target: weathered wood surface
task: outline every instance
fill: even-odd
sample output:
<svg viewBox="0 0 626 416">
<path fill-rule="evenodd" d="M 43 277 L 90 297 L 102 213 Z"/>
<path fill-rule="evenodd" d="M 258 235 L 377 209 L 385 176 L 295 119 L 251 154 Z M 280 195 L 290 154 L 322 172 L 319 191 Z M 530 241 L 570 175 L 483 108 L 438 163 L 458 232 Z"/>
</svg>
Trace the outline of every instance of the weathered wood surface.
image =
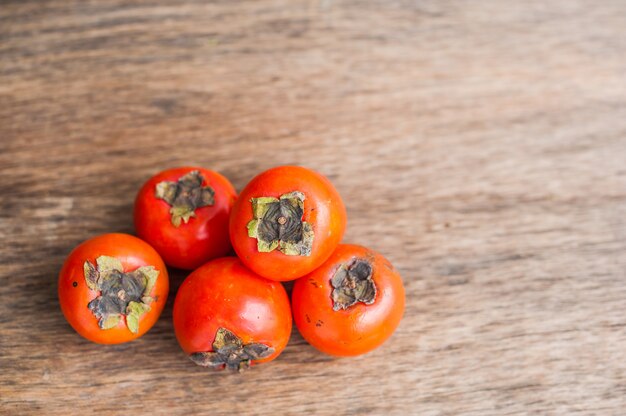
<svg viewBox="0 0 626 416">
<path fill-rule="evenodd" d="M 317 1 L 154 1 L 3 1 L 0 5 L 0 400 L 0 413 L 9 414 L 291 414 L 487 415 L 492 414 L 624 414 L 626 400 L 626 1 Z M 56 296 L 57 272 L 71 248 L 88 237 L 111 231 L 132 232 L 131 210 L 134 194 L 144 180 L 161 168 L 196 163 L 225 173 L 240 190 L 255 173 L 270 166 L 291 163 L 309 166 L 329 175 L 345 198 L 350 216 L 346 240 L 370 246 L 385 254 L 404 275 L 408 297 L 406 315 L 395 335 L 380 350 L 356 359 L 331 359 L 309 347 L 294 329 L 290 345 L 278 360 L 242 375 L 209 373 L 188 361 L 178 347 L 171 326 L 171 301 L 184 273 L 175 272 L 168 306 L 153 330 L 135 343 L 110 347 L 91 344 L 75 334 L 61 316 Z"/>
</svg>

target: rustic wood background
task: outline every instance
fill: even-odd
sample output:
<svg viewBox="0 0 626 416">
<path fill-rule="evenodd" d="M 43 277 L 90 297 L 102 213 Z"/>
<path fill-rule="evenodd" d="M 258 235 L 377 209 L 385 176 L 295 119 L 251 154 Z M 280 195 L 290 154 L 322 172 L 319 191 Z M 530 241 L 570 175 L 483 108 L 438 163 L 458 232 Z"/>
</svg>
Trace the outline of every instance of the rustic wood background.
<svg viewBox="0 0 626 416">
<path fill-rule="evenodd" d="M 0 10 L 0 414 L 243 414 L 398 415 L 623 414 L 626 407 L 626 7 L 625 1 L 441 1 L 152 1 L 1 1 Z M 112 231 L 133 233 L 131 211 L 135 191 L 151 174 L 174 165 L 197 164 L 223 172 L 240 190 L 257 171 L 288 162 L 312 167 L 330 176 L 344 197 L 350 214 L 346 241 L 365 244 L 385 254 L 401 271 L 407 288 L 407 312 L 396 334 L 379 351 L 354 359 L 332 359 L 307 346 L 295 329 L 290 344 L 279 360 L 241 375 L 208 372 L 192 364 L 179 349 L 171 325 L 171 302 L 185 273 L 174 272 L 168 306 L 156 326 L 140 340 L 121 346 L 99 346 L 81 339 L 62 318 L 56 295 L 57 272 L 72 247 L 91 236 Z"/>
</svg>

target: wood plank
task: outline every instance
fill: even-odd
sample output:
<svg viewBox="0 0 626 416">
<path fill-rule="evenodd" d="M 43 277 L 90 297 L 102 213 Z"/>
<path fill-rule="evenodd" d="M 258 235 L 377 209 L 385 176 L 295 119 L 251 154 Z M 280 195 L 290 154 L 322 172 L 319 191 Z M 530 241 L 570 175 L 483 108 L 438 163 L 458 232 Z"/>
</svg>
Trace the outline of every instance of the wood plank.
<svg viewBox="0 0 626 416">
<path fill-rule="evenodd" d="M 626 86 L 626 2 L 614 0 L 498 2 L 490 1 L 212 1 L 108 1 L 88 2 L 55 0 L 46 2 L 4 1 L 0 7 L 0 404 L 0 413 L 63 415 L 75 413 L 230 414 L 384 414 L 391 415 L 620 414 L 626 406 Z M 171 324 L 171 303 L 185 273 L 172 272 L 172 291 L 162 318 L 146 336 L 125 346 L 98 346 L 77 336 L 62 317 L 56 295 L 56 276 L 66 255 L 77 243 L 97 234 L 114 231 L 133 233 L 131 208 L 136 190 L 152 174 L 167 167 L 195 164 L 221 171 L 240 189 L 257 172 L 279 164 L 307 165 L 329 176 L 344 197 L 350 217 L 346 241 L 367 245 L 385 254 L 403 274 L 407 292 L 407 312 L 396 334 L 381 348 L 360 358 L 328 358 L 307 345 L 295 329 L 289 346 L 277 361 L 240 375 L 209 372 L 190 363 L 177 345 Z"/>
</svg>

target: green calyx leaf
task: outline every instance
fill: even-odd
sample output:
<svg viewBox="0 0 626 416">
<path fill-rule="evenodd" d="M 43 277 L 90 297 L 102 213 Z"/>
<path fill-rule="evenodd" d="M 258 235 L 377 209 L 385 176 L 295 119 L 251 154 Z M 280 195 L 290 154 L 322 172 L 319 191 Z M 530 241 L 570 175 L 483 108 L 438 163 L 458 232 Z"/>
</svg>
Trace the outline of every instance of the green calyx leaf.
<svg viewBox="0 0 626 416">
<path fill-rule="evenodd" d="M 143 266 L 135 270 L 140 273 L 144 276 L 145 280 L 145 288 L 143 292 L 143 297 L 151 298 L 151 293 L 153 288 L 156 283 L 159 273 L 160 272 L 153 267 L 155 266 Z"/>
<path fill-rule="evenodd" d="M 90 289 L 95 291 L 99 290 L 99 273 L 97 270 L 95 265 L 88 261 L 85 261 L 84 266 L 84 275 L 87 285 Z"/>
<path fill-rule="evenodd" d="M 188 206 L 184 206 L 175 206 L 171 208 L 170 207 L 171 221 L 175 227 L 179 227 L 181 224 L 181 222 L 188 223 L 189 219 L 196 216 L 194 208 Z"/>
<path fill-rule="evenodd" d="M 275 203 L 279 201 L 277 198 L 271 197 L 260 197 L 258 198 L 252 198 L 251 200 L 253 211 L 254 218 L 263 218 L 265 215 L 271 203 Z"/>
<path fill-rule="evenodd" d="M 100 274 L 106 274 L 112 271 L 118 271 L 123 272 L 123 266 L 120 260 L 114 257 L 107 256 L 99 256 L 96 260 L 98 270 Z"/>
<path fill-rule="evenodd" d="M 169 181 L 164 181 L 156 184 L 155 196 L 160 199 L 162 199 L 171 205 L 173 204 L 176 196 L 177 188 L 177 183 Z"/>
<path fill-rule="evenodd" d="M 115 315 L 110 315 L 105 318 L 101 319 L 99 322 L 99 327 L 104 330 L 109 329 L 116 327 L 119 323 L 121 319 L 121 315 L 117 314 Z"/>
<path fill-rule="evenodd" d="M 145 313 L 150 310 L 150 306 L 143 303 L 131 301 L 128 305 L 127 310 L 126 319 L 126 323 L 129 330 L 133 333 L 138 333 L 139 325 L 139 321 L 141 317 Z"/>
<path fill-rule="evenodd" d="M 280 246 L 279 250 L 283 253 L 287 255 L 295 256 L 296 255 L 300 255 L 300 249 L 298 244 L 296 243 L 292 243 L 280 241 Z"/>
<path fill-rule="evenodd" d="M 257 250 L 260 252 L 270 252 L 277 248 L 279 246 L 280 242 L 279 240 L 275 240 L 268 242 L 258 239 L 257 242 Z"/>
<path fill-rule="evenodd" d="M 248 236 L 252 238 L 257 238 L 258 234 L 258 225 L 259 221 L 257 220 L 252 220 L 247 224 Z"/>
<path fill-rule="evenodd" d="M 98 257 L 95 265 L 89 261 L 85 261 L 83 268 L 84 268 L 84 278 L 89 289 L 96 291 L 100 290 L 101 285 L 109 276 L 114 271 L 118 271 L 120 272 L 124 269 L 122 263 L 116 258 L 102 255 Z"/>
<path fill-rule="evenodd" d="M 303 202 L 305 199 L 305 194 L 302 192 L 298 191 L 295 191 L 281 195 L 280 199 L 283 200 L 288 200 L 294 204 L 298 204 L 302 206 L 303 206 Z"/>
</svg>

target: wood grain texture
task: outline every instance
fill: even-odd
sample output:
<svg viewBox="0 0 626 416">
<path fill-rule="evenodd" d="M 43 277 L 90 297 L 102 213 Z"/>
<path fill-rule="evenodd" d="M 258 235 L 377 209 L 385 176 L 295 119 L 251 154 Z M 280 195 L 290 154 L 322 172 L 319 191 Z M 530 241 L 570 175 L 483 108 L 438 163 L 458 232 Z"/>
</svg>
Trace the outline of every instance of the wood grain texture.
<svg viewBox="0 0 626 416">
<path fill-rule="evenodd" d="M 242 414 L 399 415 L 624 414 L 626 397 L 626 1 L 474 1 L 153 1 L 3 1 L 0 5 L 0 381 L 0 414 Z M 152 173 L 171 166 L 197 164 L 223 172 L 240 190 L 257 171 L 288 162 L 313 167 L 330 177 L 344 197 L 350 217 L 346 241 L 367 245 L 385 254 L 403 274 L 407 291 L 407 312 L 396 334 L 379 350 L 355 359 L 332 359 L 307 346 L 295 329 L 290 344 L 278 361 L 240 375 L 207 372 L 187 361 L 174 339 L 170 303 L 185 274 L 174 271 L 168 306 L 156 326 L 140 340 L 121 346 L 98 346 L 81 339 L 62 318 L 56 296 L 56 276 L 71 247 L 92 236 L 109 231 L 132 232 L 131 209 L 135 192 Z"/>
</svg>

